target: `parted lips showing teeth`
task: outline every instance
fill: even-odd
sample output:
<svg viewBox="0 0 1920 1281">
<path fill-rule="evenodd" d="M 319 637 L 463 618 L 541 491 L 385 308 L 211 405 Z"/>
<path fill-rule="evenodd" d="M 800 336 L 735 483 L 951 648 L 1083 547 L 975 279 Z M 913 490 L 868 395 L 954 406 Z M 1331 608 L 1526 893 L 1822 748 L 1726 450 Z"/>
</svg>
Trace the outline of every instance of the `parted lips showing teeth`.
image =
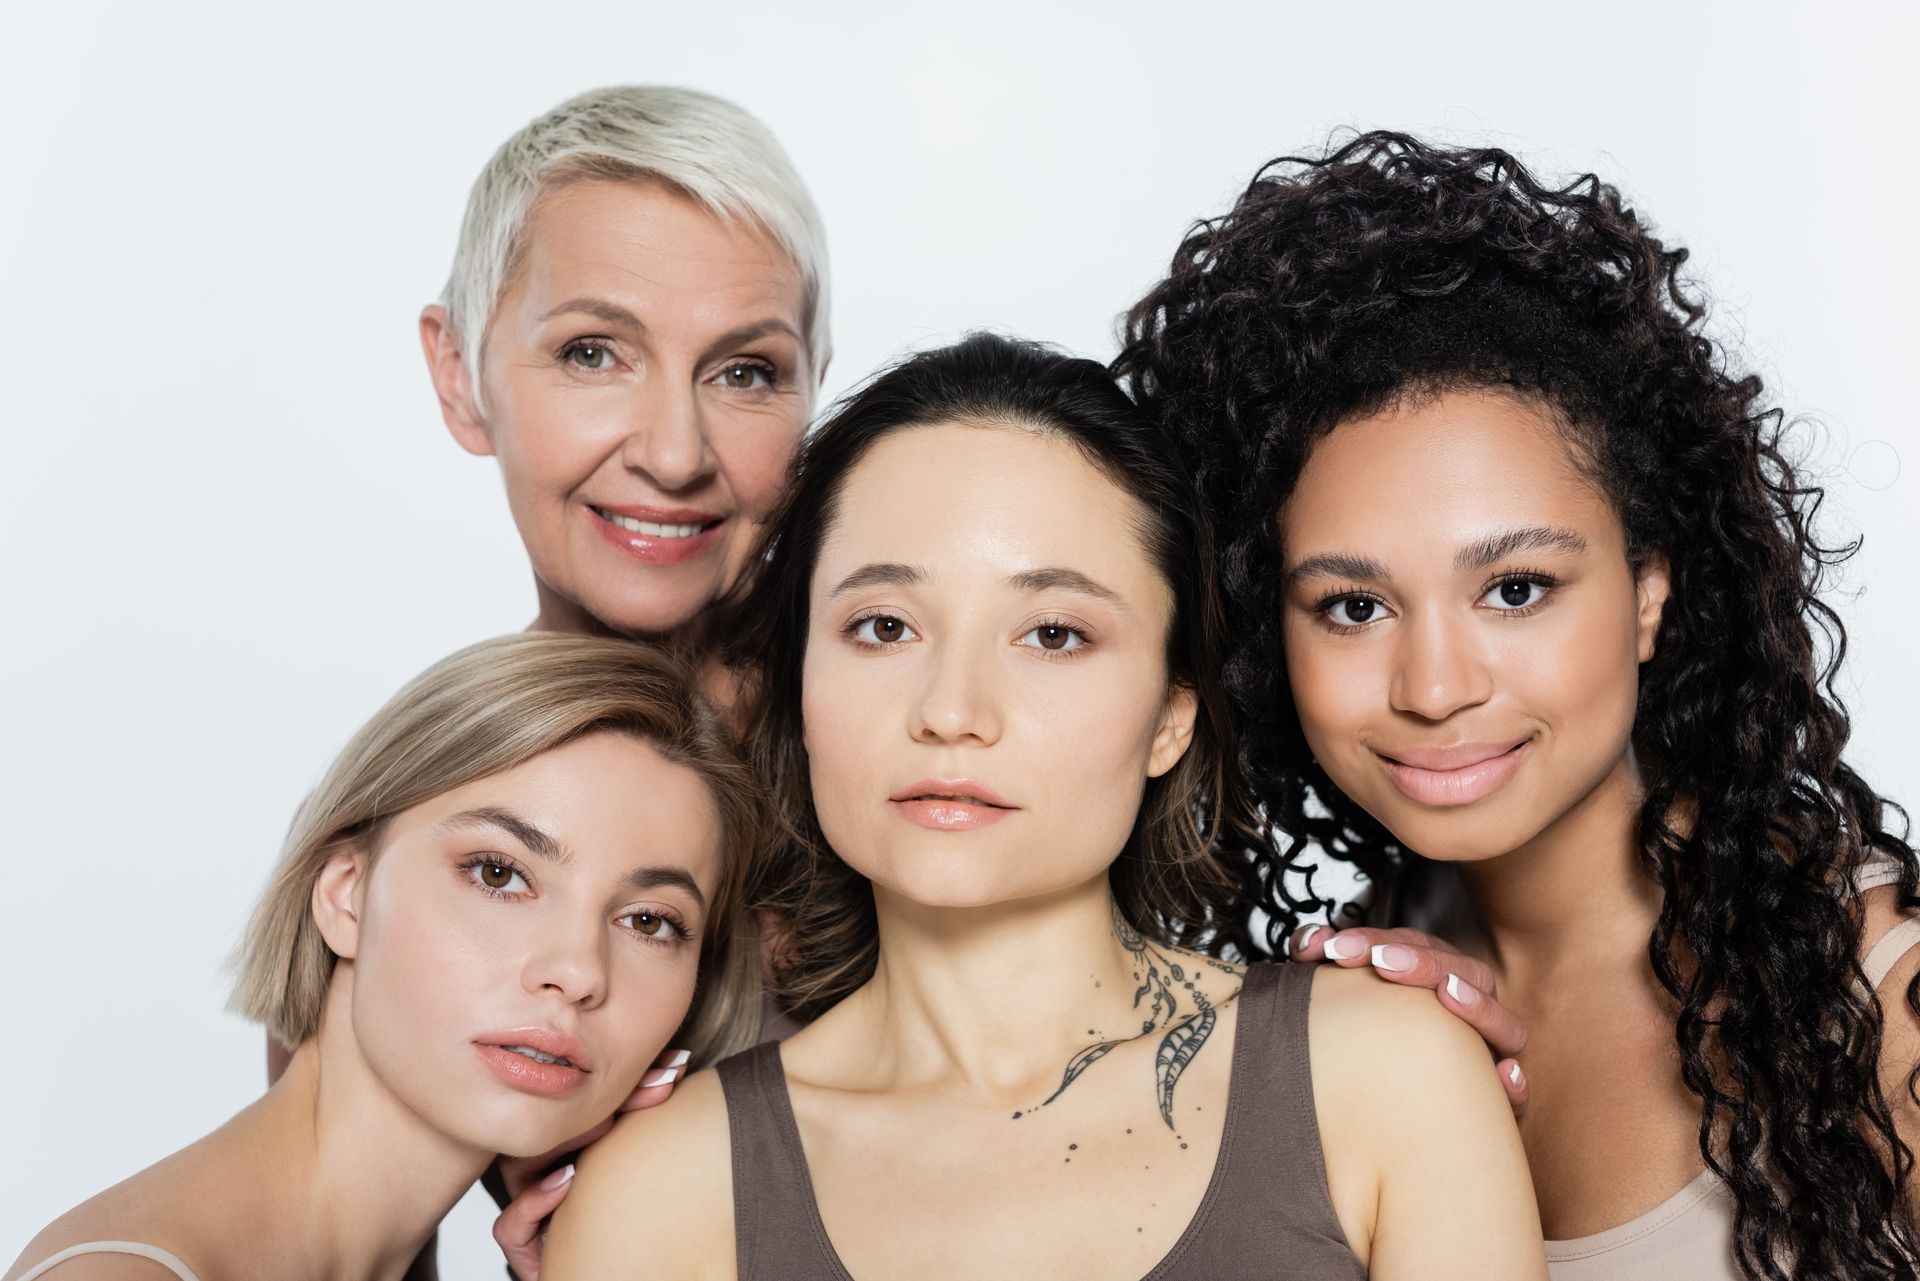
<svg viewBox="0 0 1920 1281">
<path fill-rule="evenodd" d="M 569 1060 L 563 1057 L 546 1054 L 530 1047 L 519 1045 L 506 1045 L 499 1047 L 511 1052 L 544 1064 L 554 1064 L 570 1067 L 574 1066 Z"/>
<path fill-rule="evenodd" d="M 590 506 L 590 510 L 602 519 L 628 531 L 652 537 L 671 538 L 682 538 L 691 537 L 718 523 L 717 521 L 694 523 L 664 523 L 647 521 L 616 514 L 605 509 Z"/>
</svg>

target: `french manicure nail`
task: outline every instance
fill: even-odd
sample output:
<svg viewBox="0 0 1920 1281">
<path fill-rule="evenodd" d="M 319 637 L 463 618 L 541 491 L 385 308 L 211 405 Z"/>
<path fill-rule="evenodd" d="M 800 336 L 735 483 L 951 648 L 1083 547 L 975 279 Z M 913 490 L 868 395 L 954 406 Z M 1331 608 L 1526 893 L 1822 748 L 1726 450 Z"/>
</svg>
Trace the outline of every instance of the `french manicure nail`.
<svg viewBox="0 0 1920 1281">
<path fill-rule="evenodd" d="M 1359 955 L 1360 942 L 1336 933 L 1322 945 L 1323 954 L 1326 958 L 1336 960 L 1351 959 Z"/>
<path fill-rule="evenodd" d="M 560 1169 L 553 1172 L 540 1181 L 539 1187 L 545 1191 L 555 1190 L 570 1181 L 575 1172 L 575 1166 L 570 1163 Z"/>
<path fill-rule="evenodd" d="M 1520 1067 L 1516 1062 L 1510 1069 L 1508 1075 L 1510 1081 L 1513 1086 L 1517 1088 L 1522 1087 L 1524 1078 Z"/>
<path fill-rule="evenodd" d="M 1457 975 L 1449 974 L 1446 981 L 1446 991 L 1458 1003 L 1471 1006 L 1478 1002 L 1479 994 L 1475 988 L 1461 981 Z"/>
<path fill-rule="evenodd" d="M 1371 964 L 1378 969 L 1394 973 L 1403 973 L 1411 970 L 1414 966 L 1416 958 L 1409 948 L 1395 944 L 1383 944 L 1373 947 L 1371 954 Z"/>
<path fill-rule="evenodd" d="M 675 1069 L 684 1068 L 690 1061 L 690 1051 L 682 1049 L 674 1053 L 667 1066 Z"/>
<path fill-rule="evenodd" d="M 672 1084 L 677 1078 L 681 1069 L 675 1067 L 665 1067 L 648 1072 L 640 1081 L 640 1085 L 644 1087 L 654 1087 Z"/>
</svg>

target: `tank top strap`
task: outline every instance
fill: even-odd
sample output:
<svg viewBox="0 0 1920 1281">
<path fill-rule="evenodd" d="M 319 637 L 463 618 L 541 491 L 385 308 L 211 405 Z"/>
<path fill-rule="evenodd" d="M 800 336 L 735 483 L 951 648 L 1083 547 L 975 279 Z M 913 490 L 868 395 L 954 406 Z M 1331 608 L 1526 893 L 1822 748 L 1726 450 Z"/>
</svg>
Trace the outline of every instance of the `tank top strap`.
<svg viewBox="0 0 1920 1281">
<path fill-rule="evenodd" d="M 785 1281 L 849 1281 L 826 1239 L 813 1198 L 813 1188 L 785 1080 L 778 1041 L 768 1041 L 719 1062 L 715 1068 L 726 1104 L 729 1124 L 738 1276 L 743 1281 L 759 1277 L 778 1277 Z"/>
<path fill-rule="evenodd" d="M 122 1254 L 146 1258 L 169 1269 L 182 1281 L 199 1281 L 194 1272 L 181 1260 L 167 1251 L 144 1243 L 125 1241 L 97 1241 L 78 1244 L 61 1250 L 22 1274 L 18 1281 L 32 1281 L 43 1276 L 58 1265 L 72 1258 L 90 1254 Z"/>
<path fill-rule="evenodd" d="M 1316 966 L 1281 962 L 1248 965 L 1240 996 L 1228 1115 L 1216 1185 L 1224 1192 L 1207 1223 L 1206 1239 L 1182 1261 L 1190 1268 L 1204 1259 L 1214 1270 L 1182 1271 L 1183 1276 L 1238 1276 L 1248 1258 L 1290 1259 L 1288 1275 L 1363 1279 L 1366 1273 L 1349 1248 L 1330 1197 L 1314 1099 L 1308 1040 L 1308 1011 Z"/>
<path fill-rule="evenodd" d="M 1914 916 L 1901 921 L 1886 932 L 1869 952 L 1861 965 L 1869 988 L 1878 989 L 1902 957 L 1920 943 L 1920 916 Z"/>
</svg>

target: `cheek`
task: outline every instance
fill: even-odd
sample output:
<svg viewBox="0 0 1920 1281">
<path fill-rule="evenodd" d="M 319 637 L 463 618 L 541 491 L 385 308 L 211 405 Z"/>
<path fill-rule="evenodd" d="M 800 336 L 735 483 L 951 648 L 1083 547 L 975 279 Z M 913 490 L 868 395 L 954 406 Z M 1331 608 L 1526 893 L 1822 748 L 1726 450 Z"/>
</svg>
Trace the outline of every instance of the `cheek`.
<svg viewBox="0 0 1920 1281">
<path fill-rule="evenodd" d="M 1316 642 L 1321 640 L 1289 624 L 1283 639 L 1287 678 L 1301 729 L 1313 753 L 1323 761 L 1336 754 L 1333 749 L 1367 719 L 1373 708 L 1385 705 L 1383 690 L 1390 675 L 1377 669 L 1382 657 L 1357 646 L 1344 649 Z"/>
<path fill-rule="evenodd" d="M 758 521 L 768 514 L 782 492 L 790 460 L 804 427 L 804 420 L 762 423 L 733 434 L 717 447 L 719 468 L 739 509 L 749 520 Z"/>
</svg>

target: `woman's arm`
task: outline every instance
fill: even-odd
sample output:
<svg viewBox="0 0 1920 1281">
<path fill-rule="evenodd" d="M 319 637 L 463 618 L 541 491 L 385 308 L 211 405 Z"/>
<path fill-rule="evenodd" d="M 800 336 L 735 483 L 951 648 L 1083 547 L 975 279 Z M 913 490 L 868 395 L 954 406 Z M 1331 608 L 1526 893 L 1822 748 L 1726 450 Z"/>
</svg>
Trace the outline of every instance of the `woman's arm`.
<svg viewBox="0 0 1920 1281">
<path fill-rule="evenodd" d="M 622 1116 L 607 1135 L 582 1154 L 568 1197 L 555 1214 L 545 1247 L 541 1281 L 601 1281 L 669 1277 L 691 1281 L 736 1281 L 731 1146 L 725 1102 L 716 1074 L 704 1070 L 685 1081 L 666 1104 Z"/>
<path fill-rule="evenodd" d="M 1507 1099 L 1487 1067 L 1489 1053 L 1477 1034 L 1421 990 L 1385 985 L 1366 972 L 1326 968 L 1316 974 L 1310 1016 L 1310 1044 L 1315 1096 L 1331 1195 L 1343 1229 L 1376 1281 L 1544 1281 L 1547 1273 L 1537 1208 L 1524 1153 Z"/>
</svg>

